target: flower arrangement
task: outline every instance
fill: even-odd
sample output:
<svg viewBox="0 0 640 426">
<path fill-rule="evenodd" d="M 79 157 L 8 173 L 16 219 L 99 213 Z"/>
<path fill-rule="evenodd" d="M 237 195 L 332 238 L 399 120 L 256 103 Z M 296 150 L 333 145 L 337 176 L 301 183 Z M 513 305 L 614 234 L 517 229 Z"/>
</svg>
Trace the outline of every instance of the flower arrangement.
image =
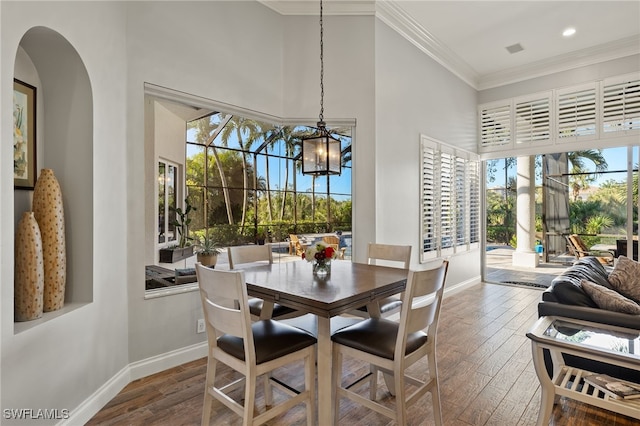
<svg viewBox="0 0 640 426">
<path fill-rule="evenodd" d="M 324 243 L 319 243 L 309 246 L 302 255 L 302 258 L 313 264 L 313 270 L 314 274 L 323 276 L 328 274 L 330 271 L 330 264 L 331 260 L 336 258 L 337 254 L 333 247 L 325 245 Z"/>
</svg>

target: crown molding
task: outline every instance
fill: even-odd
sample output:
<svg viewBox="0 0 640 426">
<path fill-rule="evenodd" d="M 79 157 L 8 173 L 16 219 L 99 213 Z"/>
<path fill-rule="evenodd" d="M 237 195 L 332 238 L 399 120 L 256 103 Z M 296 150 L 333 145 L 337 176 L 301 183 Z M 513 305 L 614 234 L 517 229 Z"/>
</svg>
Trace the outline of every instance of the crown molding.
<svg viewBox="0 0 640 426">
<path fill-rule="evenodd" d="M 476 90 L 484 90 L 498 87 L 577 68 L 633 55 L 640 54 L 640 38 L 634 36 L 598 46 L 545 60 L 487 74 L 481 75 L 407 13 L 393 0 L 326 0 L 323 4 L 325 15 L 374 15 L 421 51 Z M 257 0 L 261 3 L 282 15 L 318 15 L 318 2 L 314 0 Z"/>
<path fill-rule="evenodd" d="M 393 1 L 377 1 L 376 16 L 383 22 L 398 33 L 424 53 L 468 84 L 472 87 L 476 88 L 479 76 L 470 66 L 425 28 L 415 20 Z"/>
<path fill-rule="evenodd" d="M 323 15 L 374 15 L 377 1 L 373 0 L 325 0 L 323 3 Z M 319 15 L 319 1 L 315 0 L 256 0 L 260 3 L 282 15 Z"/>
<path fill-rule="evenodd" d="M 548 75 L 621 58 L 640 54 L 640 39 L 636 35 L 627 38 L 574 52 L 521 66 L 492 73 L 481 76 L 478 81 L 478 90 L 484 90 L 515 83 L 534 78 Z"/>
</svg>

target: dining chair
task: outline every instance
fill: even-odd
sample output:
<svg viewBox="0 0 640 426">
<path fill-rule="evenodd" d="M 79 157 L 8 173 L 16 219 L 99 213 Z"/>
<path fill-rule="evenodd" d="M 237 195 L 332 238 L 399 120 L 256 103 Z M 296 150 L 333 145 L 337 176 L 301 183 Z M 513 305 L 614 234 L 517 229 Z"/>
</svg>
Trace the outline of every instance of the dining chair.
<svg viewBox="0 0 640 426">
<path fill-rule="evenodd" d="M 368 264 L 376 264 L 384 266 L 399 267 L 406 270 L 409 269 L 412 247 L 407 245 L 392 245 L 388 244 L 368 243 Z M 381 316 L 386 317 L 390 316 L 399 312 L 401 305 L 401 295 L 395 295 L 381 299 L 378 303 Z M 366 318 L 370 317 L 367 307 L 365 306 L 349 312 L 350 314 Z"/>
<path fill-rule="evenodd" d="M 372 318 L 336 331 L 332 336 L 333 346 L 332 362 L 333 368 L 332 377 L 335 413 L 334 424 L 338 424 L 340 398 L 345 397 L 394 420 L 399 425 L 407 424 L 407 408 L 418 400 L 427 392 L 431 392 L 435 424 L 442 425 L 442 418 L 436 359 L 436 332 L 444 287 L 449 261 L 443 261 L 442 265 L 434 269 L 409 272 L 406 289 L 404 293 L 399 322 L 381 318 Z M 346 386 L 342 386 L 342 360 L 344 356 L 355 358 L 371 364 L 370 373 Z M 376 401 L 378 380 L 378 371 L 393 376 L 391 393 L 395 395 L 395 410 Z M 412 365 L 427 357 L 428 373 L 426 381 L 409 375 L 406 370 Z M 356 391 L 358 387 L 366 382 L 369 378 L 369 400 Z M 407 394 L 406 383 L 415 387 L 412 393 Z M 417 370 L 422 373 L 424 368 Z"/>
<path fill-rule="evenodd" d="M 208 337 L 208 357 L 202 420 L 203 426 L 210 423 L 213 400 L 217 400 L 243 418 L 243 425 L 260 425 L 304 402 L 306 406 L 307 424 L 311 426 L 315 421 L 315 368 L 317 339 L 303 330 L 272 320 L 264 320 L 252 323 L 249 312 L 247 290 L 243 271 L 224 271 L 211 269 L 195 263 Z M 300 361 L 304 361 L 304 390 L 299 391 L 273 378 L 270 373 L 275 369 Z M 255 410 L 257 378 L 261 375 L 264 382 L 265 410 L 259 413 Z M 219 361 L 243 375 L 239 380 L 232 376 L 229 381 L 224 380 L 227 376 L 216 378 L 216 368 Z M 279 389 L 291 397 L 273 406 L 273 388 Z M 243 404 L 234 399 L 230 392 L 244 386 Z"/>
<path fill-rule="evenodd" d="M 273 256 L 270 244 L 266 244 L 264 245 L 254 245 L 236 246 L 228 247 L 228 254 L 229 268 L 233 270 L 239 265 L 244 265 L 253 264 L 257 266 L 261 264 L 273 264 Z M 275 303 L 273 307 L 271 318 L 276 319 L 292 318 L 301 315 L 301 313 L 292 308 L 286 307 L 279 304 Z M 249 308 L 253 320 L 261 320 L 264 301 L 258 298 L 249 298 Z"/>
</svg>

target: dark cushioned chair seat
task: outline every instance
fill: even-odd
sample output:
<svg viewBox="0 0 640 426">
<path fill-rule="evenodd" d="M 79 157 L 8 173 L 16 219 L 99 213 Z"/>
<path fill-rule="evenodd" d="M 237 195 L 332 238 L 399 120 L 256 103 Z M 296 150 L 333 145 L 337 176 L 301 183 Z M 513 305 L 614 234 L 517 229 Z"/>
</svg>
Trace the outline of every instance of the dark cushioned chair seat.
<svg viewBox="0 0 640 426">
<path fill-rule="evenodd" d="M 266 320 L 256 322 L 252 324 L 252 329 L 254 337 L 254 343 L 256 354 L 256 363 L 259 364 L 273 360 L 317 343 L 317 339 L 309 333 L 301 329 L 277 322 L 273 320 Z M 245 360 L 244 345 L 243 339 L 236 336 L 225 335 L 217 339 L 219 348 L 232 356 L 241 360 Z"/>
<path fill-rule="evenodd" d="M 256 298 L 251 298 L 248 302 L 249 306 L 250 314 L 260 318 L 264 302 L 262 299 Z M 273 309 L 272 318 L 277 318 L 277 317 L 295 312 L 295 310 L 291 308 L 275 303 Z"/>
<path fill-rule="evenodd" d="M 384 314 L 400 307 L 402 303 L 401 299 L 399 297 L 389 296 L 391 297 L 384 298 L 379 301 L 380 311 L 381 314 Z M 363 311 L 367 311 L 367 306 L 363 306 L 357 309 Z"/>
<path fill-rule="evenodd" d="M 384 319 L 367 319 L 356 324 L 339 330 L 332 335 L 332 341 L 388 359 L 393 359 L 398 330 L 398 323 Z M 418 349 L 427 342 L 428 336 L 422 331 L 408 335 L 405 354 L 409 354 Z"/>
<path fill-rule="evenodd" d="M 317 320 L 315 314 L 306 314 L 301 316 L 289 319 L 285 319 L 278 321 L 281 323 L 287 324 L 304 330 L 317 337 L 318 334 L 317 329 Z M 332 334 L 341 329 L 359 322 L 363 321 L 363 318 L 347 317 L 335 316 L 330 318 L 330 330 Z"/>
</svg>

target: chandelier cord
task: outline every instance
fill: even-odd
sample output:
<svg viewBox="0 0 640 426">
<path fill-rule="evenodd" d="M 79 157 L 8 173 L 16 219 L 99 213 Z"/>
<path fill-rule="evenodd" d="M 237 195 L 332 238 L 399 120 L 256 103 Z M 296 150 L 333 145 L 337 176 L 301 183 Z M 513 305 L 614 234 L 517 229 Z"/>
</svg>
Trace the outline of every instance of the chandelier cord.
<svg viewBox="0 0 640 426">
<path fill-rule="evenodd" d="M 320 87 L 321 91 L 320 106 L 320 112 L 319 117 L 320 123 L 324 123 L 324 104 L 323 100 L 324 96 L 324 88 L 323 79 L 324 75 L 323 52 L 323 5 L 322 0 L 320 0 L 320 66 L 321 64 L 320 71 Z"/>
</svg>

